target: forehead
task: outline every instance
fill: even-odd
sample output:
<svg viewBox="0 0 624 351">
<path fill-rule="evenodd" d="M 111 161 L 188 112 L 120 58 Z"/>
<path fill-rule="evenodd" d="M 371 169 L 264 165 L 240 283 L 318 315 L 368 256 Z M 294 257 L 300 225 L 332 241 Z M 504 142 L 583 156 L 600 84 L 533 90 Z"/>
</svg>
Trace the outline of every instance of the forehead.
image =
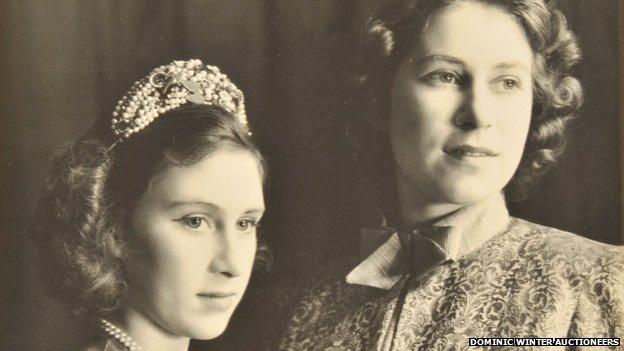
<svg viewBox="0 0 624 351">
<path fill-rule="evenodd" d="M 509 61 L 531 63 L 533 58 L 532 51 L 523 28 L 516 19 L 502 8 L 473 1 L 463 1 L 449 6 L 438 11 L 430 18 L 421 35 L 415 54 L 421 57 L 433 54 L 456 56 L 461 59 L 483 64 L 496 64 Z"/>
<path fill-rule="evenodd" d="M 259 208 L 263 207 L 263 199 L 262 178 L 259 161 L 256 157 L 246 150 L 218 150 L 193 165 L 183 167 L 171 166 L 153 178 L 144 197 L 163 202 L 203 202 L 212 203 L 225 209 L 238 210 L 250 207 Z"/>
</svg>

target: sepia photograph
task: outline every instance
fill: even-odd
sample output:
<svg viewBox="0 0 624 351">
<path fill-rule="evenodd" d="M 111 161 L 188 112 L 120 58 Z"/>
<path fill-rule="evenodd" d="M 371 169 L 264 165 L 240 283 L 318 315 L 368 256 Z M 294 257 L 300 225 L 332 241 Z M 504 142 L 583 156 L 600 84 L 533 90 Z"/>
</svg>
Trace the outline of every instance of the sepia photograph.
<svg viewBox="0 0 624 351">
<path fill-rule="evenodd" d="M 0 248 L 0 351 L 149 351 L 568 350 L 624 350 L 624 160 L 622 18 L 624 12 L 619 0 L 224 0 L 136 1 L 23 0 L 0 3 L 0 129 L 2 135 Z"/>
</svg>

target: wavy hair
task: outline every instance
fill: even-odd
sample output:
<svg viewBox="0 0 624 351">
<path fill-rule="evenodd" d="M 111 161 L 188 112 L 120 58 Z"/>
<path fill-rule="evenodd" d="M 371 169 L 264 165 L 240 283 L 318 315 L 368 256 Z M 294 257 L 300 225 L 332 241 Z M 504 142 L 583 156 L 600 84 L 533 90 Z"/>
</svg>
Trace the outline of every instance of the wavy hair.
<svg viewBox="0 0 624 351">
<path fill-rule="evenodd" d="M 515 17 L 524 30 L 534 54 L 534 68 L 533 82 L 534 98 L 530 130 L 519 167 L 505 189 L 509 198 L 518 200 L 526 197 L 535 183 L 556 161 L 562 153 L 565 145 L 565 133 L 567 124 L 575 115 L 582 102 L 583 94 L 579 81 L 571 75 L 571 69 L 580 59 L 580 50 L 575 36 L 569 29 L 565 17 L 556 7 L 554 1 L 542 0 L 389 0 L 382 3 L 367 22 L 362 34 L 357 65 L 356 92 L 365 107 L 361 114 L 365 115 L 368 123 L 380 124 L 389 112 L 389 93 L 399 62 L 416 41 L 434 14 L 441 9 L 461 1 L 472 1 L 498 7 Z M 378 159 L 365 153 L 380 151 L 387 152 L 388 148 L 378 141 L 371 141 L 370 134 L 376 134 L 367 130 L 365 137 L 355 136 L 364 162 L 371 162 Z"/>
<path fill-rule="evenodd" d="M 131 261 L 133 254 L 127 239 L 130 227 L 130 213 L 154 176 L 170 165 L 187 166 L 194 164 L 213 152 L 224 148 L 246 150 L 257 159 L 262 176 L 265 180 L 265 163 L 244 126 L 229 113 L 215 106 L 189 104 L 162 115 L 139 133 L 110 149 L 110 131 L 104 136 L 98 135 L 104 128 L 98 127 L 57 154 L 52 160 L 50 170 L 45 181 L 43 195 L 36 218 L 36 238 L 41 248 L 43 279 L 48 289 L 74 312 L 101 315 L 115 310 L 126 288 L 124 273 Z M 255 268 L 266 267 L 270 260 L 268 249 L 263 245 L 259 245 Z"/>
</svg>

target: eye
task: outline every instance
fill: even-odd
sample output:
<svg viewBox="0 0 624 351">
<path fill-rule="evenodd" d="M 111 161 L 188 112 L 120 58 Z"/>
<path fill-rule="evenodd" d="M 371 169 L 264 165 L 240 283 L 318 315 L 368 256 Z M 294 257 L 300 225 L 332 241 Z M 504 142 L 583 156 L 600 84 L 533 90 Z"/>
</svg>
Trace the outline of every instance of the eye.
<svg viewBox="0 0 624 351">
<path fill-rule="evenodd" d="M 504 91 L 510 91 L 517 90 L 522 88 L 520 80 L 516 78 L 512 77 L 504 77 L 495 81 L 495 86 L 497 90 Z"/>
<path fill-rule="evenodd" d="M 510 90 L 516 89 L 519 85 L 519 84 L 516 80 L 512 79 L 504 79 L 503 81 L 503 85 L 505 89 Z"/>
<path fill-rule="evenodd" d="M 437 71 L 426 74 L 424 77 L 425 82 L 434 86 L 449 85 L 455 85 L 459 84 L 459 78 L 454 72 L 448 71 Z"/>
<path fill-rule="evenodd" d="M 204 217 L 194 216 L 189 216 L 179 219 L 178 222 L 179 222 L 183 225 L 191 229 L 195 230 L 199 229 L 202 225 L 203 224 L 207 224 L 207 222 Z"/>
<path fill-rule="evenodd" d="M 251 229 L 256 228 L 258 225 L 257 221 L 253 219 L 242 219 L 237 222 L 237 228 L 241 231 L 247 231 Z"/>
</svg>

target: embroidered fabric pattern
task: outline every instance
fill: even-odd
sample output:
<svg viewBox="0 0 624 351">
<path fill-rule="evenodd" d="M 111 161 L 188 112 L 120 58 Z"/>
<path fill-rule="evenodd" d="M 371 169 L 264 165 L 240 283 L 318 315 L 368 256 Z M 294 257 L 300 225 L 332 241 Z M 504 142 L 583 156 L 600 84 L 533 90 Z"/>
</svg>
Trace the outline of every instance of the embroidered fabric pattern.
<svg viewBox="0 0 624 351">
<path fill-rule="evenodd" d="M 436 266 L 423 276 L 405 275 L 389 290 L 345 283 L 343 273 L 327 278 L 303 296 L 293 314 L 279 348 L 286 350 L 469 350 L 468 337 L 620 337 L 624 335 L 624 262 L 624 252 L 621 248 L 599 243 L 568 233 L 513 218 L 507 230 L 486 243 L 478 250 L 457 261 L 447 261 Z M 548 351 L 565 348 L 547 347 Z"/>
</svg>

